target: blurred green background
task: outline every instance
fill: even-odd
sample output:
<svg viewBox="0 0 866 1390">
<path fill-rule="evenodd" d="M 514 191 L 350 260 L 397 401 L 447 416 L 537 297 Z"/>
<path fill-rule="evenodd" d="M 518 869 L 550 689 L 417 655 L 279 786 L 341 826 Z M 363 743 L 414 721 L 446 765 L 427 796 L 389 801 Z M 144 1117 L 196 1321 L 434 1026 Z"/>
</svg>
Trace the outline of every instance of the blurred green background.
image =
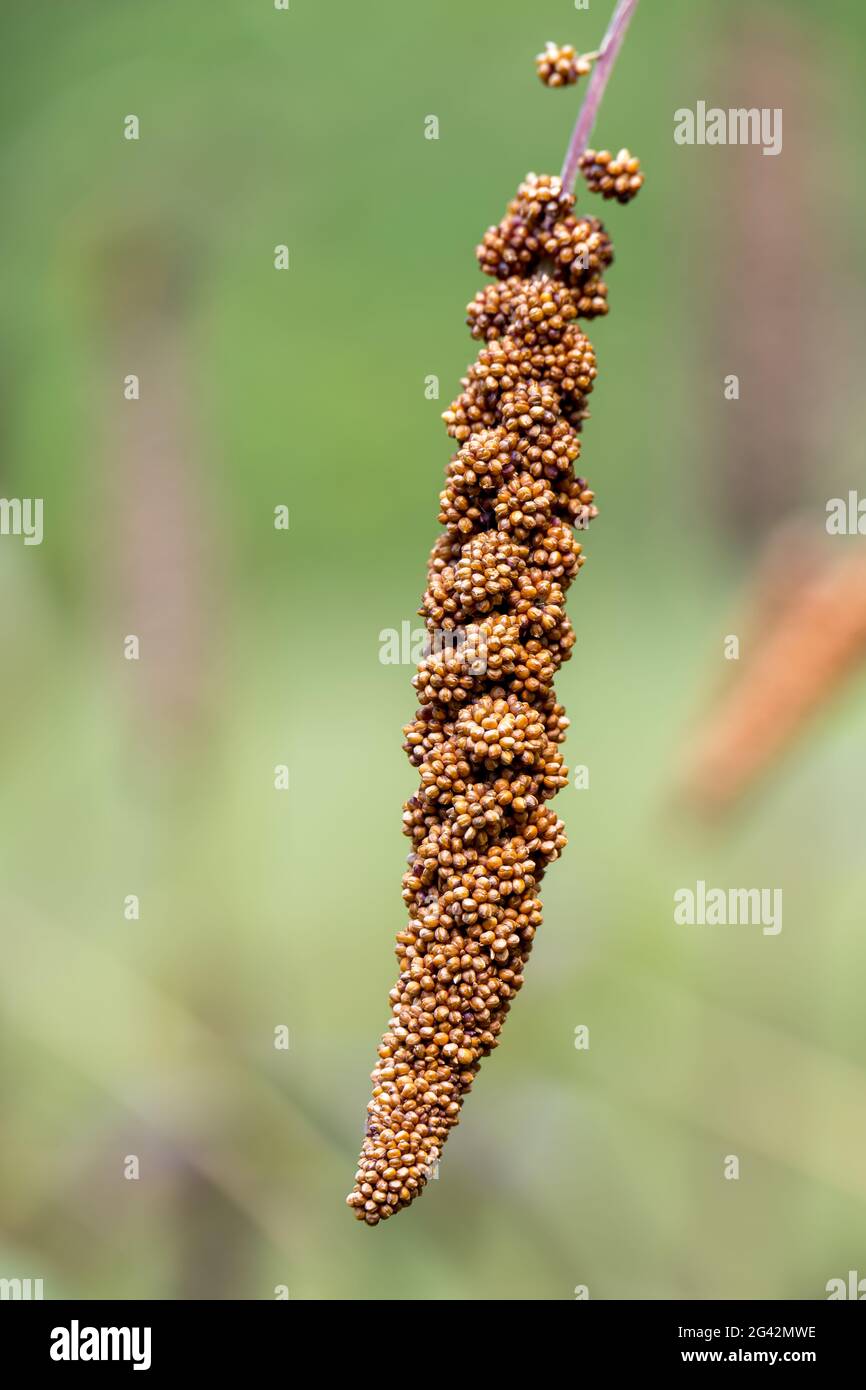
<svg viewBox="0 0 866 1390">
<path fill-rule="evenodd" d="M 0 262 L 0 493 L 45 498 L 45 544 L 1 538 L 0 1021 L 0 1275 L 44 1277 L 46 1297 L 270 1298 L 284 1284 L 293 1299 L 570 1299 L 580 1283 L 596 1298 L 822 1298 L 827 1279 L 866 1269 L 865 684 L 851 681 L 786 761 L 725 820 L 707 827 L 672 799 L 687 734 L 716 679 L 765 542 L 791 515 L 821 535 L 826 498 L 862 485 L 864 184 L 859 176 L 866 13 L 859 3 L 676 0 L 640 6 L 602 107 L 595 143 L 637 152 L 648 177 L 635 205 L 604 209 L 616 246 L 608 318 L 589 325 L 601 368 L 581 460 L 602 507 L 570 605 L 579 644 L 557 687 L 573 721 L 565 755 L 590 769 L 590 787 L 558 798 L 571 843 L 544 883 L 545 919 L 518 1003 L 422 1201 L 388 1225 L 366 1230 L 346 1210 L 401 921 L 401 803 L 414 787 L 399 731 L 415 709 L 408 667 L 381 664 L 379 633 L 415 616 L 450 444 L 438 419 L 474 351 L 463 308 L 481 282 L 472 251 L 528 169 L 558 171 L 580 92 L 543 90 L 532 60 L 547 38 L 594 49 L 607 25 L 609 5 L 440 0 L 413 6 L 258 0 L 82 0 L 67 6 L 37 0 L 4 7 L 0 51 L 0 180 L 5 193 Z M 673 111 L 697 103 L 784 108 L 784 153 L 674 145 Z M 672 894 L 700 878 L 717 885 L 783 887 L 784 929 L 675 927 Z M 723 377 L 741 374 L 741 400 L 724 402 Z M 123 400 L 126 374 L 141 375 L 141 401 Z M 123 659 L 128 633 L 141 637 L 141 661 Z M 274 765 L 290 768 L 290 790 L 274 790 Z M 272 267 L 278 243 L 290 246 L 290 270 Z M 740 1181 L 723 1179 L 728 1154 L 740 1156 Z M 291 508 L 288 533 L 272 526 L 278 504 Z M 122 138 L 129 113 L 140 117 L 140 140 Z M 127 895 L 140 895 L 140 921 L 125 920 Z M 577 1025 L 590 1027 L 590 1050 L 574 1049 Z M 426 115 L 439 117 L 440 140 L 424 139 Z M 139 1181 L 124 1178 L 125 1156 L 139 1157 Z M 425 399 L 427 375 L 440 378 L 440 401 Z"/>
</svg>

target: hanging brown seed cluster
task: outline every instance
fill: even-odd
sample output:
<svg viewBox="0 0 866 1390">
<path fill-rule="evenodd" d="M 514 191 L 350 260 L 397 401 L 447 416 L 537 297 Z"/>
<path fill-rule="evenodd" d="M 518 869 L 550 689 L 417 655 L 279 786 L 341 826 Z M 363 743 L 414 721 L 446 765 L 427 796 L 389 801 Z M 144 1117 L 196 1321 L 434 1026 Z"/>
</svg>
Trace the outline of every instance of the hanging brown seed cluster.
<svg viewBox="0 0 866 1390">
<path fill-rule="evenodd" d="M 622 203 L 626 203 L 636 196 L 644 181 L 639 159 L 631 155 L 627 149 L 621 149 L 615 157 L 607 150 L 598 151 L 586 150 L 580 156 L 578 166 L 591 192 L 599 193 L 606 199 L 615 198 Z"/>
<path fill-rule="evenodd" d="M 468 325 L 482 346 L 444 420 L 457 445 L 440 499 L 441 534 L 433 547 L 421 609 L 430 637 L 413 682 L 421 705 L 405 731 L 405 748 L 421 785 L 404 807 L 404 831 L 413 844 L 402 886 L 409 920 L 396 939 L 400 976 L 390 995 L 392 1018 L 380 1044 L 356 1184 L 347 1200 L 358 1218 L 373 1226 L 415 1200 L 429 1180 L 482 1060 L 496 1047 L 541 921 L 539 884 L 566 844 L 562 823 L 547 803 L 567 782 L 560 746 L 569 723 L 552 687 L 555 673 L 570 654 L 576 637 L 565 611 L 565 594 L 585 558 L 573 532 L 596 516 L 593 491 L 575 469 L 581 450 L 580 431 L 596 376 L 595 354 L 578 321 L 607 312 L 607 289 L 601 276 L 613 257 L 611 241 L 599 220 L 574 215 L 574 197 L 555 176 L 529 174 L 498 225 L 487 231 L 477 252 L 482 269 L 495 278 L 468 306 Z"/>
<path fill-rule="evenodd" d="M 820 550 L 810 552 L 809 561 L 792 580 L 790 560 L 792 538 L 802 554 L 808 548 L 795 528 L 792 535 L 782 529 L 776 542 L 779 548 L 753 597 L 756 625 L 752 653 L 699 725 L 687 759 L 679 790 L 689 812 L 712 816 L 728 811 L 747 792 L 754 792 L 756 785 L 809 730 L 810 721 L 837 697 L 847 681 L 866 664 L 866 557 L 855 552 L 830 562 Z M 781 585 L 777 593 L 761 592 L 761 584 Z"/>
<path fill-rule="evenodd" d="M 572 45 L 561 46 L 548 41 L 544 51 L 536 56 L 536 66 L 539 78 L 547 86 L 553 88 L 575 84 L 580 77 L 589 73 L 593 64 L 590 57 L 578 54 Z"/>
</svg>

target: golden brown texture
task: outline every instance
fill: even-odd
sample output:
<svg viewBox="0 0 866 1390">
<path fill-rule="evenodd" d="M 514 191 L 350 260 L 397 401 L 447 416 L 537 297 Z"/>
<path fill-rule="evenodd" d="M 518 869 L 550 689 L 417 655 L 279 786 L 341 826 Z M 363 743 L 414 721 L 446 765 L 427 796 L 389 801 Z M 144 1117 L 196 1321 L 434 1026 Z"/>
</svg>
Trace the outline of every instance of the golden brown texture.
<svg viewBox="0 0 866 1390">
<path fill-rule="evenodd" d="M 552 88 L 572 85 L 576 83 L 580 77 L 590 72 L 592 64 L 590 57 L 578 54 L 571 45 L 559 45 L 549 41 L 543 52 L 536 56 L 536 68 L 540 79 L 547 86 Z"/>
<path fill-rule="evenodd" d="M 832 702 L 852 673 L 866 663 L 866 559 L 854 552 L 831 562 L 811 554 L 809 572 L 793 579 L 789 554 L 785 571 L 786 591 L 770 604 L 766 622 L 757 626 L 730 685 L 704 719 L 689 751 L 680 791 L 687 805 L 707 815 L 724 813 L 756 784 L 804 735 L 812 719 Z"/>
<path fill-rule="evenodd" d="M 622 203 L 626 203 L 636 196 L 644 182 L 639 159 L 631 155 L 627 149 L 621 149 L 615 157 L 609 150 L 597 151 L 589 149 L 582 153 L 578 162 L 578 168 L 591 191 L 602 195 L 606 199 L 615 198 Z"/>
<path fill-rule="evenodd" d="M 483 344 L 444 420 L 457 445 L 440 499 L 441 533 L 430 556 L 427 586 L 420 609 L 430 636 L 413 681 L 421 704 L 405 732 L 406 751 L 421 783 L 404 808 L 404 830 L 413 845 L 402 886 L 409 920 L 396 938 L 400 975 L 390 994 L 392 1017 L 381 1041 L 355 1187 L 347 1200 L 358 1218 L 373 1225 L 411 1203 L 431 1175 L 482 1060 L 496 1045 L 542 918 L 538 892 L 544 873 L 566 844 L 562 823 L 547 804 L 567 780 L 560 747 L 568 722 L 552 688 L 555 673 L 569 657 L 575 638 L 564 608 L 566 591 L 583 563 L 582 547 L 573 534 L 596 516 L 593 492 L 574 469 L 582 448 L 578 434 L 596 375 L 595 352 L 576 321 L 607 309 L 601 272 L 613 260 L 611 243 L 598 219 L 574 217 L 572 197 L 554 176 L 529 174 L 497 227 L 489 229 L 477 251 L 482 268 L 496 278 L 467 308 L 470 330 Z"/>
</svg>

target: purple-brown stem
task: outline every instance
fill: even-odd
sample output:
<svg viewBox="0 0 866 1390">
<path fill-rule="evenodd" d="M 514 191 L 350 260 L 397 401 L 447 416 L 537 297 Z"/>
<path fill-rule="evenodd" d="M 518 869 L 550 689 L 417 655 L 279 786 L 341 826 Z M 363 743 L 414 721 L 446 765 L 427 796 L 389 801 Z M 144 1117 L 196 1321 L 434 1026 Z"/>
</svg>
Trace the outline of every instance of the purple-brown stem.
<svg viewBox="0 0 866 1390">
<path fill-rule="evenodd" d="M 579 157 L 587 146 L 606 85 L 632 16 L 639 0 L 618 0 L 599 51 L 600 55 L 594 66 L 584 100 L 579 112 L 561 171 L 561 181 L 564 188 L 569 189 L 573 186 L 577 172 Z"/>
</svg>

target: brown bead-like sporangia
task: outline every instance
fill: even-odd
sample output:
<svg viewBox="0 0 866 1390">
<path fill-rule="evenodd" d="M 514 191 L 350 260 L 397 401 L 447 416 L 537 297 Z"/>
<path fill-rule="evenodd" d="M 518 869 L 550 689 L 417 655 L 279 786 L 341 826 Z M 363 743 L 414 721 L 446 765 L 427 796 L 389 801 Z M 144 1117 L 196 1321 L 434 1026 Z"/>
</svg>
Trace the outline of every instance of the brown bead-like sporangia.
<svg viewBox="0 0 866 1390">
<path fill-rule="evenodd" d="M 640 161 L 626 149 L 621 149 L 616 156 L 605 150 L 601 151 L 587 150 L 582 153 L 579 160 L 579 168 L 591 192 L 601 193 L 604 198 L 614 198 L 623 203 L 634 198 L 644 182 L 640 168 Z"/>
<path fill-rule="evenodd" d="M 561 87 L 575 84 L 583 76 L 590 72 L 592 64 L 591 58 L 580 54 L 570 45 L 561 46 L 548 41 L 544 51 L 536 56 L 536 68 L 540 79 L 547 87 Z"/>
<path fill-rule="evenodd" d="M 583 563 L 583 546 L 575 537 L 596 515 L 593 490 L 578 472 L 582 427 L 596 376 L 596 355 L 579 322 L 608 312 L 604 275 L 613 258 L 612 244 L 600 220 L 574 212 L 575 197 L 554 175 L 527 175 L 498 225 L 488 229 L 476 251 L 482 270 L 494 279 L 468 305 L 468 327 L 482 346 L 443 420 L 457 447 L 448 466 L 438 514 L 443 529 L 432 549 L 420 612 L 428 630 L 427 648 L 413 680 L 420 706 L 405 732 L 405 749 L 419 776 L 419 788 L 404 806 L 404 831 L 412 845 L 402 886 L 409 919 L 396 938 L 400 976 L 390 994 L 392 1017 L 381 1041 L 355 1185 L 347 1200 L 358 1218 L 373 1226 L 414 1201 L 430 1178 L 483 1058 L 497 1046 L 506 1015 L 523 983 L 524 970 L 541 917 L 539 890 L 545 871 L 566 845 L 563 825 L 548 803 L 568 781 L 560 747 L 569 723 L 552 687 L 556 671 L 569 657 L 576 637 L 565 611 L 565 596 Z"/>
</svg>

